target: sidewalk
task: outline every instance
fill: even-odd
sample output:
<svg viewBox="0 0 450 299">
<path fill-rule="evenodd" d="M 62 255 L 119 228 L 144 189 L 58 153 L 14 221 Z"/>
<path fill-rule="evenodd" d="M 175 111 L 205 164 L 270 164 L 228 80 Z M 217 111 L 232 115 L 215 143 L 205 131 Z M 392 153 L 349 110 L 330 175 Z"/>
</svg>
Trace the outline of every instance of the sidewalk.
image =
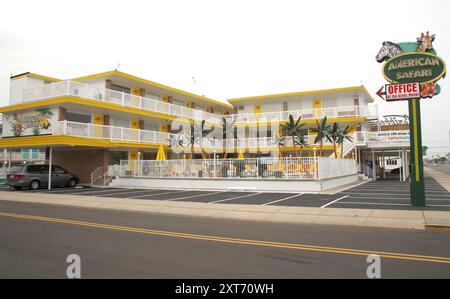
<svg viewBox="0 0 450 299">
<path fill-rule="evenodd" d="M 424 167 L 425 176 L 426 175 L 430 176 L 433 178 L 444 188 L 449 192 L 450 192 L 450 175 L 449 175 L 445 173 L 434 169 L 429 167 Z"/>
<path fill-rule="evenodd" d="M 169 201 L 127 199 L 48 194 L 24 193 L 0 191 L 0 201 L 9 201 L 48 204 L 99 209 L 106 209 L 150 213 L 154 213 L 227 219 L 284 223 L 311 224 L 337 225 L 367 227 L 415 229 L 423 230 L 427 228 L 444 229 L 450 228 L 450 212 L 424 211 L 406 211 L 386 210 L 315 208 L 247 205 L 227 204 L 215 204 Z"/>
</svg>

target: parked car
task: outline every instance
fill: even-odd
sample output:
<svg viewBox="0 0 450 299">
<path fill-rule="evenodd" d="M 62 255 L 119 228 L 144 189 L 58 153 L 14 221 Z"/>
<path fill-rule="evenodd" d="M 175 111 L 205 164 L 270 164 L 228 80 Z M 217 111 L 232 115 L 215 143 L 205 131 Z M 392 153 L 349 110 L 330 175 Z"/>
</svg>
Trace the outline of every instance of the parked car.
<svg viewBox="0 0 450 299">
<path fill-rule="evenodd" d="M 12 166 L 6 177 L 6 185 L 11 186 L 16 189 L 19 190 L 23 188 L 28 188 L 34 190 L 48 186 L 49 176 L 49 165 L 37 165 L 29 164 L 31 165 L 17 166 Z M 52 167 L 52 175 L 51 186 L 65 186 L 74 188 L 80 181 L 78 176 L 68 172 L 63 168 L 54 164 Z"/>
</svg>

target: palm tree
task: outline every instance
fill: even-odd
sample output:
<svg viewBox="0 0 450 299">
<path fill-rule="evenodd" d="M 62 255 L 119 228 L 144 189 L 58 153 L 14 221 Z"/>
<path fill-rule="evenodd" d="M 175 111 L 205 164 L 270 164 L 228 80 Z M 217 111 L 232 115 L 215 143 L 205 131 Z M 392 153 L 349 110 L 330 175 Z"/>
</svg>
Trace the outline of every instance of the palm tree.
<svg viewBox="0 0 450 299">
<path fill-rule="evenodd" d="M 286 130 L 286 136 L 290 136 L 292 138 L 293 148 L 294 146 L 294 151 L 297 157 L 299 156 L 297 150 L 297 145 L 296 138 L 298 138 L 298 136 L 301 136 L 301 129 L 304 124 L 300 124 L 301 119 L 300 115 L 296 122 L 291 114 L 290 113 L 288 123 L 282 125 L 282 128 Z"/>
<path fill-rule="evenodd" d="M 327 135 L 330 125 L 327 125 L 327 117 L 325 117 L 319 122 L 320 121 L 316 120 L 316 128 L 312 128 L 311 131 L 314 131 L 312 132 L 317 133 L 314 143 L 320 143 L 319 157 L 320 156 L 322 156 L 323 148 L 323 139 L 327 137 Z"/>
<path fill-rule="evenodd" d="M 333 143 L 335 158 L 337 158 L 337 142 L 338 140 L 341 136 L 341 131 L 337 123 L 335 121 L 333 124 L 328 130 L 326 137 L 329 141 Z"/>
<path fill-rule="evenodd" d="M 273 140 L 272 143 L 272 144 L 277 146 L 278 148 L 278 152 L 281 158 L 281 147 L 284 147 L 286 144 L 286 136 L 284 136 L 276 135 Z"/>
<path fill-rule="evenodd" d="M 228 120 L 225 116 L 222 121 L 223 134 L 222 139 L 223 137 L 223 142 L 224 152 L 223 161 L 225 161 L 228 155 L 228 145 L 227 143 L 230 131 L 231 132 L 234 141 L 234 130 L 235 120 L 231 118 L 228 118 Z"/>
<path fill-rule="evenodd" d="M 300 156 L 301 158 L 302 154 L 303 147 L 308 146 L 308 143 L 303 134 L 299 133 L 296 137 L 295 142 L 297 144 L 295 145 L 300 147 Z"/>
<path fill-rule="evenodd" d="M 350 127 L 351 126 L 347 125 L 344 130 L 340 131 L 339 136 L 337 140 L 338 143 L 341 147 L 341 158 L 343 158 L 344 147 L 343 145 L 346 139 L 347 140 L 351 142 L 353 141 L 353 138 L 350 136 L 352 132 L 351 133 Z"/>
<path fill-rule="evenodd" d="M 201 148 L 202 159 L 207 159 L 207 155 L 204 150 L 203 147 L 203 138 L 207 137 L 212 131 L 211 129 L 205 129 L 206 120 L 202 120 L 202 122 L 200 123 L 192 122 L 190 128 L 190 137 L 188 146 L 192 147 L 191 148 L 191 159 L 193 159 L 195 155 L 195 146 L 196 144 L 200 146 Z"/>
<path fill-rule="evenodd" d="M 179 133 L 184 129 L 180 128 L 179 130 L 172 130 L 171 133 L 168 138 L 169 148 L 172 148 L 172 152 L 174 152 L 173 149 L 175 147 L 183 147 L 183 139 L 181 134 Z M 177 155 L 177 159 L 179 159 L 179 153 L 175 155 Z M 183 153 L 184 153 L 184 151 L 180 152 Z"/>
<path fill-rule="evenodd" d="M 219 173 L 221 174 L 225 173 L 223 172 L 226 162 L 226 161 L 228 154 L 228 142 L 227 144 L 229 132 L 232 132 L 233 140 L 237 140 L 238 139 L 234 139 L 234 130 L 235 120 L 231 118 L 229 118 L 223 117 L 222 121 L 223 137 L 222 135 L 223 144 L 223 148 L 224 152 L 222 161 Z"/>
</svg>

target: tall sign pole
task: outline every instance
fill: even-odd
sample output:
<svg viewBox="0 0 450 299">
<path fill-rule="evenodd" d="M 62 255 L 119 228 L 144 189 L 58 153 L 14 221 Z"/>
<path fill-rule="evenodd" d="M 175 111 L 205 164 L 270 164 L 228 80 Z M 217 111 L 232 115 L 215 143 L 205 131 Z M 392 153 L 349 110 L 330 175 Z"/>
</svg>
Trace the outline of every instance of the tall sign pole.
<svg viewBox="0 0 450 299">
<path fill-rule="evenodd" d="M 402 101 L 407 100 L 409 109 L 410 141 L 410 179 L 411 205 L 421 207 L 426 205 L 423 162 L 420 101 L 434 96 L 439 94 L 441 89 L 437 82 L 446 75 L 446 66 L 444 60 L 439 57 L 433 47 L 433 43 L 435 39 L 435 35 L 430 36 L 427 31 L 426 35 L 422 33 L 416 42 L 402 43 L 384 42 L 383 45 L 376 58 L 379 63 L 385 62 L 382 69 L 384 78 L 392 85 L 386 85 L 386 91 L 383 93 L 383 86 L 377 93 L 380 97 L 385 96 L 387 101 Z"/>
<path fill-rule="evenodd" d="M 423 166 L 422 139 L 421 128 L 420 99 L 415 98 L 408 100 L 410 123 L 410 163 L 411 167 L 410 182 L 411 202 L 413 206 L 426 206 L 424 177 Z"/>
</svg>

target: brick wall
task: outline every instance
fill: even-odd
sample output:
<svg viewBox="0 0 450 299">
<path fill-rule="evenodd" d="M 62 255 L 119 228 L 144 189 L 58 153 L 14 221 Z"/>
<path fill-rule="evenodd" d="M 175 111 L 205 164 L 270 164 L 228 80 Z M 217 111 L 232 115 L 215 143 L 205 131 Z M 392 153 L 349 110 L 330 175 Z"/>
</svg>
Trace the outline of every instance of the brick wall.
<svg viewBox="0 0 450 299">
<path fill-rule="evenodd" d="M 106 173 L 108 165 L 108 151 L 104 149 L 98 149 L 94 150 L 81 150 L 63 151 L 53 150 L 53 164 L 61 166 L 66 169 L 66 170 L 79 176 L 81 183 L 90 183 L 90 174 L 99 167 L 104 167 Z"/>
</svg>

